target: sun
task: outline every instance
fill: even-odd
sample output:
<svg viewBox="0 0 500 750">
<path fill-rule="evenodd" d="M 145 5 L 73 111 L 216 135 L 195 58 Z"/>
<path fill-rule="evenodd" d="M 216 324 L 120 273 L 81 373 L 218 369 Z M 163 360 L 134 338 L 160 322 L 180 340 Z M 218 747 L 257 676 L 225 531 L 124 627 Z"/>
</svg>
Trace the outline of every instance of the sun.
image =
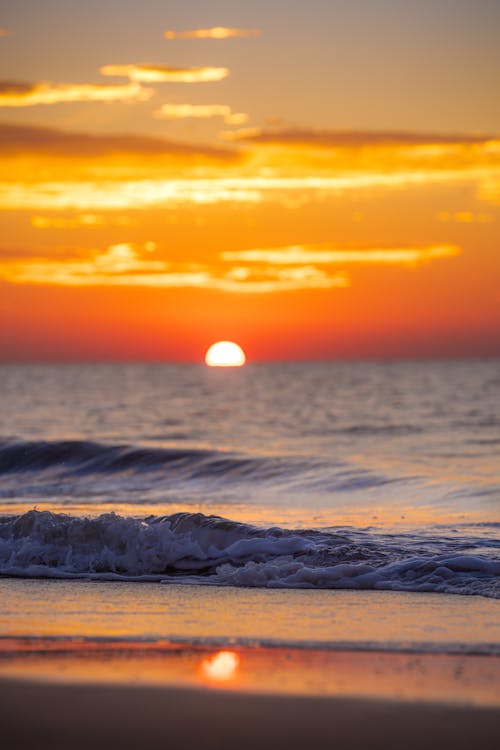
<svg viewBox="0 0 500 750">
<path fill-rule="evenodd" d="M 242 348 L 236 343 L 228 341 L 220 341 L 213 344 L 208 350 L 205 357 L 205 362 L 207 366 L 214 367 L 239 367 L 245 364 L 246 358 Z"/>
</svg>

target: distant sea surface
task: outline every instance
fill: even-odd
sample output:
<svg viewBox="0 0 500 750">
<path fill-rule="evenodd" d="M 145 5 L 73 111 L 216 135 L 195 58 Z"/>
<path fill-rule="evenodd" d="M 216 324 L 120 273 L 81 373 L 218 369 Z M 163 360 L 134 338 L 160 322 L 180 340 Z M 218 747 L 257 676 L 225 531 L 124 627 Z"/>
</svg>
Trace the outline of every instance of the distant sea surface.
<svg viewBox="0 0 500 750">
<path fill-rule="evenodd" d="M 0 367 L 0 574 L 7 576 L 289 588 L 323 588 L 435 592 L 500 598 L 500 361 L 457 362 L 325 363 L 252 364 L 239 369 L 167 364 L 4 365 Z"/>
</svg>

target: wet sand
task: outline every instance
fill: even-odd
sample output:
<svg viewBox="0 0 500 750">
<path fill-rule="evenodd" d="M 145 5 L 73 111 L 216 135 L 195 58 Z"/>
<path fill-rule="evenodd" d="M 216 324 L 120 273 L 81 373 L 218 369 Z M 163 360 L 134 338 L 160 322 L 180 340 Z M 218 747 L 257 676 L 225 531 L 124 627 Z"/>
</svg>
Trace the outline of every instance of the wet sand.
<svg viewBox="0 0 500 750">
<path fill-rule="evenodd" d="M 227 748 L 251 749 L 338 748 L 375 748 L 417 750 L 425 747 L 463 749 L 473 746 L 486 750 L 498 747 L 500 740 L 500 711 L 494 708 L 439 703 L 384 701 L 363 699 L 259 694 L 170 687 L 90 684 L 62 684 L 4 679 L 0 681 L 0 721 L 3 747 L 36 749 L 141 748 L 163 747 L 216 749 Z"/>
<path fill-rule="evenodd" d="M 0 578 L 0 635 L 9 637 L 32 636 L 144 639 L 213 643 L 258 643 L 262 645 L 312 645 L 318 647 L 334 644 L 359 648 L 363 644 L 369 648 L 424 645 L 445 652 L 450 645 L 454 651 L 471 650 L 471 645 L 490 646 L 495 653 L 500 653 L 500 604 L 498 600 L 469 596 L 381 591 L 246 588 L 146 583 L 81 581 L 46 579 Z"/>
</svg>

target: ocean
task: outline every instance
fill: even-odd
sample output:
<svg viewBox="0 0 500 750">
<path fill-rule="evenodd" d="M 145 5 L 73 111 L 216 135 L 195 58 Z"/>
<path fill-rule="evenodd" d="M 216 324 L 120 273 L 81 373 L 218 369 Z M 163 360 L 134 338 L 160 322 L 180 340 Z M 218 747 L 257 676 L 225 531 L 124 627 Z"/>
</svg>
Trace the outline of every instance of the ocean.
<svg viewBox="0 0 500 750">
<path fill-rule="evenodd" d="M 11 578 L 103 581 L 291 589 L 388 590 L 500 597 L 500 362 L 492 360 L 459 362 L 258 363 L 239 368 L 208 368 L 202 365 L 124 364 L 3 365 L 0 369 L 0 574 Z"/>
</svg>

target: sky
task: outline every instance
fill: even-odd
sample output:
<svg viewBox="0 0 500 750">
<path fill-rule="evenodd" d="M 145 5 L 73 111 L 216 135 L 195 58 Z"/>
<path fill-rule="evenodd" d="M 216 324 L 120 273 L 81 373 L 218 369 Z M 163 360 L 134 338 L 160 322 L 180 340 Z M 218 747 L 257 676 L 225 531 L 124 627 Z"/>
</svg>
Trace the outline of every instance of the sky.
<svg viewBox="0 0 500 750">
<path fill-rule="evenodd" d="M 239 342 L 250 361 L 281 360 L 500 356 L 500 98 L 498 92 L 500 5 L 496 0 L 421 0 L 416 4 L 391 0 L 255 0 L 250 4 L 237 2 L 96 0 L 21 0 L 0 6 L 0 361 L 202 361 L 208 345 L 223 338 Z"/>
</svg>

